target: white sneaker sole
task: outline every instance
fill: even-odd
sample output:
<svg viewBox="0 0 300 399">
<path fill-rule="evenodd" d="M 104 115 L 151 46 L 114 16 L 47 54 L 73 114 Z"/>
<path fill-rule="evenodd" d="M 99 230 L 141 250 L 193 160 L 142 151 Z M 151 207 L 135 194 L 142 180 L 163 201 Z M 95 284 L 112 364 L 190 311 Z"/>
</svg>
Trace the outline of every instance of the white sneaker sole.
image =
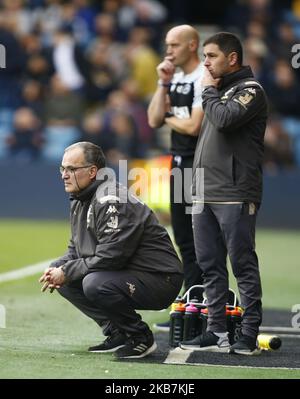
<svg viewBox="0 0 300 399">
<path fill-rule="evenodd" d="M 120 357 L 116 356 L 118 360 L 119 359 L 133 359 L 142 358 L 150 354 L 156 350 L 157 349 L 157 345 L 155 341 L 153 344 L 153 345 L 144 352 L 139 355 L 125 356 Z"/>
<path fill-rule="evenodd" d="M 261 354 L 261 349 L 257 349 L 259 348 L 255 349 L 254 351 L 250 352 L 251 351 L 246 351 L 235 349 L 231 351 L 230 349 L 229 351 L 230 354 L 234 354 L 250 356 L 256 356 Z"/>
<path fill-rule="evenodd" d="M 112 353 L 116 351 L 120 348 L 124 347 L 126 345 L 124 344 L 119 346 L 118 346 L 111 349 L 105 350 L 96 350 L 98 349 L 92 350 L 87 351 L 90 353 Z"/>
<path fill-rule="evenodd" d="M 188 345 L 180 344 L 180 348 L 185 350 L 202 351 L 210 352 L 223 353 L 228 353 L 230 346 L 219 347 L 218 345 L 204 347 Z"/>
</svg>

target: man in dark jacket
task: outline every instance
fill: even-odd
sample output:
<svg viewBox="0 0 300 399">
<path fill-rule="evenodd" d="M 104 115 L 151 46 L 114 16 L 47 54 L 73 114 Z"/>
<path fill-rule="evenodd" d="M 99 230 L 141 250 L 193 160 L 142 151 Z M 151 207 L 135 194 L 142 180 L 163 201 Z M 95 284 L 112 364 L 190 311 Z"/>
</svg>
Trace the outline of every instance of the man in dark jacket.
<svg viewBox="0 0 300 399">
<path fill-rule="evenodd" d="M 179 293 L 182 283 L 182 267 L 167 232 L 158 222 L 152 211 L 113 179 L 108 178 L 103 152 L 97 145 L 86 142 L 79 142 L 68 147 L 65 151 L 60 169 L 66 192 L 71 193 L 71 228 L 72 234 L 67 253 L 52 264 L 44 273 L 40 280 L 44 284 L 41 291 L 57 289 L 59 293 L 103 328 L 104 335 L 109 337 L 101 344 L 88 349 L 93 352 L 115 352 L 116 358 L 138 358 L 146 356 L 156 349 L 152 333 L 135 309 L 147 309 L 158 310 L 168 307 Z"/>
<path fill-rule="evenodd" d="M 203 285 L 202 273 L 196 260 L 191 214 L 187 211 L 191 204 L 191 176 L 187 172 L 192 169 L 194 154 L 203 116 L 201 92 L 202 92 L 201 80 L 204 68 L 198 53 L 200 39 L 197 30 L 189 25 L 178 25 L 168 31 L 166 37 L 166 55 L 163 61 L 157 66 L 158 79 L 158 87 L 148 107 L 148 123 L 153 128 L 158 128 L 165 124 L 171 128 L 171 146 L 170 151 L 172 155 L 171 170 L 180 172 L 182 176 L 182 184 L 180 188 L 172 173 L 170 177 L 170 209 L 171 223 L 175 240 L 181 255 L 184 273 L 184 288 L 187 292 L 193 285 Z M 165 331 L 169 329 L 169 322 L 155 324 L 156 329 Z M 183 200 L 178 200 L 180 195 Z"/>
<path fill-rule="evenodd" d="M 193 175 L 193 192 L 194 198 L 193 217 L 195 244 L 197 260 L 204 274 L 205 290 L 208 302 L 208 319 L 207 332 L 193 340 L 181 343 L 183 349 L 190 348 L 201 350 L 220 350 L 249 355 L 258 353 L 256 342 L 262 315 L 261 302 L 261 283 L 257 256 L 255 252 L 255 227 L 257 211 L 261 202 L 262 190 L 262 169 L 263 145 L 267 116 L 267 104 L 265 94 L 261 86 L 254 78 L 250 67 L 242 67 L 242 48 L 239 39 L 230 33 L 222 32 L 207 39 L 204 44 L 205 65 L 206 69 L 203 81 L 203 107 L 205 114 L 194 158 Z M 234 275 L 236 277 L 242 305 L 244 309 L 241 338 L 230 347 L 227 337 L 225 307 L 228 297 L 228 273 L 226 265 L 226 255 L 229 255 Z M 204 183 L 204 190 L 200 189 Z"/>
</svg>

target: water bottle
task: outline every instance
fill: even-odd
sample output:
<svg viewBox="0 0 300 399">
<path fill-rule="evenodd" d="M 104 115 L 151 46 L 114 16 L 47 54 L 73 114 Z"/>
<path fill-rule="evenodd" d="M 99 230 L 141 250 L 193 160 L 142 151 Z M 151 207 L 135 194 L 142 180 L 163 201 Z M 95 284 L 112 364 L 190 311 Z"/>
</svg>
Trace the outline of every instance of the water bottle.
<svg viewBox="0 0 300 399">
<path fill-rule="evenodd" d="M 206 308 L 202 308 L 200 311 L 201 327 L 202 325 L 201 330 L 201 334 L 205 332 L 206 332 L 207 327 L 208 311 L 207 306 Z"/>
<path fill-rule="evenodd" d="M 184 318 L 184 322 L 183 341 L 186 341 L 191 340 L 197 336 L 198 335 L 202 333 L 202 320 L 200 317 L 199 309 L 192 303 L 191 303 L 186 306 L 185 311 Z"/>
<path fill-rule="evenodd" d="M 174 311 L 177 304 L 179 303 L 183 303 L 183 300 L 181 296 L 178 296 L 175 300 L 171 305 L 171 309 L 170 314 Z"/>
<path fill-rule="evenodd" d="M 259 348 L 263 350 L 276 350 L 280 348 L 281 344 L 281 340 L 278 336 L 274 336 L 265 334 L 259 334 L 257 338 Z"/>
<path fill-rule="evenodd" d="M 243 309 L 238 306 L 226 305 L 226 325 L 228 333 L 228 338 L 231 345 L 235 343 L 239 339 L 241 335 L 241 328 Z M 205 332 L 207 327 L 208 311 L 209 309 L 205 308 L 201 310 L 202 328 L 202 332 Z"/>
<path fill-rule="evenodd" d="M 240 338 L 242 325 L 241 326 L 242 321 L 242 317 L 243 311 L 241 307 L 237 306 L 233 308 L 230 306 L 226 306 L 226 318 L 228 335 L 229 343 L 232 345 Z"/>
<path fill-rule="evenodd" d="M 175 305 L 175 306 L 174 310 L 170 312 L 170 320 L 169 341 L 169 345 L 172 347 L 177 347 L 182 340 L 183 340 L 184 318 L 185 308 L 185 304 L 181 302 L 180 302 Z"/>
</svg>

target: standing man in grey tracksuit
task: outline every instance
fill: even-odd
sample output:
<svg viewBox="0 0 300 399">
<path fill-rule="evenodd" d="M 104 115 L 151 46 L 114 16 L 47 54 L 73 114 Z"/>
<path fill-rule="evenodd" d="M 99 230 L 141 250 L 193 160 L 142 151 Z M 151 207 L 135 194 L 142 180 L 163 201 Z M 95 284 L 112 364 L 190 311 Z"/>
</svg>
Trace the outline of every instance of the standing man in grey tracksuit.
<svg viewBox="0 0 300 399">
<path fill-rule="evenodd" d="M 256 341 L 262 316 L 261 298 L 262 294 L 258 261 L 255 249 L 255 228 L 257 212 L 261 203 L 262 191 L 262 161 L 264 148 L 263 144 L 267 117 L 267 103 L 264 91 L 259 83 L 254 78 L 250 67 L 242 67 L 242 47 L 238 38 L 231 33 L 221 32 L 207 39 L 204 44 L 204 51 L 206 72 L 202 81 L 204 89 L 202 95 L 203 99 L 204 119 L 195 154 L 193 172 L 193 192 L 194 196 L 193 215 L 195 247 L 198 262 L 204 275 L 204 282 L 208 303 L 208 322 L 207 331 L 193 340 L 181 343 L 182 349 L 213 350 L 250 355 L 258 353 Z M 241 338 L 230 347 L 227 339 L 225 308 L 228 292 L 228 272 L 226 266 L 227 252 L 237 281 L 241 302 L 244 309 Z M 204 174 L 204 196 L 198 197 L 196 193 L 200 183 L 200 167 Z"/>
<path fill-rule="evenodd" d="M 66 254 L 51 264 L 39 281 L 44 284 L 41 291 L 57 289 L 59 293 L 99 325 L 107 337 L 103 343 L 89 348 L 90 352 L 115 352 L 116 358 L 142 358 L 157 349 L 151 330 L 135 310 L 140 309 L 160 310 L 169 306 L 179 293 L 183 280 L 181 264 L 166 230 L 158 222 L 152 211 L 113 179 L 108 178 L 105 169 L 105 159 L 100 147 L 89 142 L 79 142 L 68 147 L 65 151 L 60 169 L 66 192 L 71 193 L 71 239 Z"/>
</svg>

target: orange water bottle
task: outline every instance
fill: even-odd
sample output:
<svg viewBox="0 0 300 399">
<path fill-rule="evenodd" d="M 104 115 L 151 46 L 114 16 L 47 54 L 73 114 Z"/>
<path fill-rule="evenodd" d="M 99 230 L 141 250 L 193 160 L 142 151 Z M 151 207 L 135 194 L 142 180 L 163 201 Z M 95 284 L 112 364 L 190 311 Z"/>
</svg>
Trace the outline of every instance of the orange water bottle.
<svg viewBox="0 0 300 399">
<path fill-rule="evenodd" d="M 228 336 L 229 341 L 231 345 L 235 343 L 239 338 L 241 335 L 241 330 L 242 316 L 243 312 L 242 308 L 238 306 L 234 307 L 230 306 L 226 306 L 226 317 Z"/>
<path fill-rule="evenodd" d="M 169 345 L 172 347 L 177 347 L 182 340 L 183 340 L 184 320 L 185 308 L 185 304 L 181 302 L 180 302 L 175 305 L 174 310 L 170 312 L 170 320 L 169 341 Z"/>
</svg>

